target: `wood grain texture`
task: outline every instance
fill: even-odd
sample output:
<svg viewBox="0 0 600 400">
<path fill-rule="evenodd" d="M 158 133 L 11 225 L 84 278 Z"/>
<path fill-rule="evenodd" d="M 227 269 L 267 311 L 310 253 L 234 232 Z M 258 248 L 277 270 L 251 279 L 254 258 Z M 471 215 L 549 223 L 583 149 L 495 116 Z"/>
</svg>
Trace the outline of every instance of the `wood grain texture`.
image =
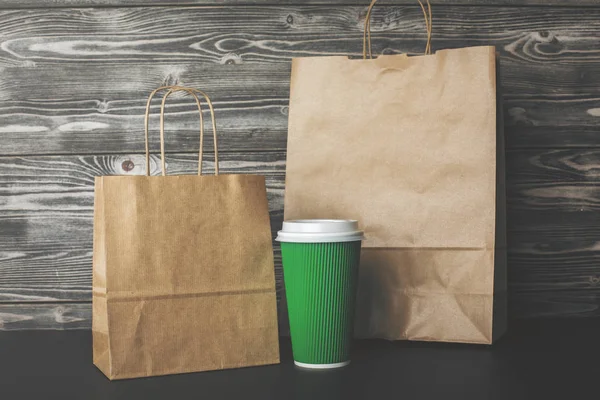
<svg viewBox="0 0 600 400">
<path fill-rule="evenodd" d="M 137 66 L 66 66 L 58 68 L 41 68 L 46 72 L 40 76 L 37 68 L 7 68 L 0 76 L 0 133 L 3 139 L 0 153 L 4 155 L 35 154 L 86 154 L 139 152 L 144 150 L 144 115 L 147 96 L 156 87 L 167 84 L 180 84 L 201 88 L 211 95 L 216 111 L 220 151 L 261 151 L 282 150 L 286 148 L 290 66 L 284 64 L 224 66 L 198 63 L 187 65 Z M 175 95 L 167 103 L 166 130 L 166 152 L 196 151 L 198 144 L 198 111 L 191 98 Z M 159 149 L 158 131 L 160 98 L 153 102 L 150 129 L 152 149 Z M 209 129 L 206 138 L 206 148 L 212 148 L 212 136 Z M 206 124 L 208 130 L 210 115 L 205 112 Z"/>
<path fill-rule="evenodd" d="M 363 30 L 366 7 L 343 6 L 263 6 L 259 7 L 151 7 L 86 9 L 24 10 L 0 12 L 0 30 L 3 34 L 0 49 L 0 66 L 32 67 L 48 64 L 62 64 L 66 62 L 107 64 L 114 61 L 122 63 L 140 63 L 207 62 L 218 63 L 277 62 L 288 63 L 291 57 L 331 55 L 361 55 Z M 517 7 L 462 7 L 440 6 L 435 8 L 433 48 L 437 49 L 479 45 L 496 45 L 504 57 L 518 61 L 535 63 L 552 62 L 558 64 L 592 63 L 600 57 L 600 50 L 596 49 L 600 7 L 590 9 L 543 7 L 527 12 Z M 412 5 L 375 8 L 372 20 L 375 53 L 422 53 L 425 45 L 426 31 L 421 10 L 416 3 Z"/>
<path fill-rule="evenodd" d="M 560 149 L 558 150 L 530 150 L 510 152 L 507 157 L 507 179 L 510 183 L 510 190 L 509 197 L 520 199 L 513 207 L 526 210 L 574 212 L 592 212 L 600 210 L 600 152 L 596 149 Z"/>
<path fill-rule="evenodd" d="M 600 316 L 600 252 L 600 214 L 598 210 L 600 194 L 600 150 L 579 149 L 530 150 L 515 150 L 507 153 L 507 173 L 509 205 L 508 221 L 509 275 L 511 294 L 509 298 L 513 315 L 530 317 L 554 315 L 583 316 Z"/>
<path fill-rule="evenodd" d="M 92 250 L 93 184 L 95 175 L 137 175 L 145 173 L 145 158 L 140 155 L 107 155 L 103 156 L 34 157 L 0 158 L 0 302 L 91 300 L 91 262 Z M 283 214 L 283 187 L 285 166 L 283 153 L 226 153 L 220 156 L 221 173 L 245 173 L 262 174 L 267 177 L 268 195 L 274 233 L 280 227 Z M 167 158 L 168 174 L 195 174 L 197 170 L 197 154 L 174 154 Z M 208 174 L 213 171 L 213 156 L 207 153 L 204 172 Z M 151 166 L 153 175 L 159 173 L 160 163 L 158 157 L 153 157 Z M 278 282 L 282 278 L 278 270 Z"/>
<path fill-rule="evenodd" d="M 4 8 L 15 9 L 27 8 L 92 7 L 121 7 L 144 6 L 162 6 L 173 5 L 208 6 L 223 5 L 227 6 L 254 5 L 268 5 L 272 4 L 287 5 L 323 5 L 340 4 L 368 6 L 369 1 L 364 0 L 248 0 L 1 0 L 0 9 Z M 596 0 L 435 0 L 433 5 L 474 5 L 479 6 L 500 5 L 523 6 L 560 6 L 570 7 L 577 6 L 582 7 L 598 5 Z M 381 7 L 391 4 L 414 4 L 415 0 L 394 0 L 389 2 L 381 1 Z"/>
<path fill-rule="evenodd" d="M 142 122 L 146 94 L 160 84 L 177 83 L 203 88 L 215 98 L 224 151 L 255 150 L 279 151 L 285 149 L 289 90 L 290 58 L 296 56 L 344 54 L 360 54 L 364 11 L 363 7 L 280 7 L 203 8 L 147 8 L 76 10 L 67 9 L 0 12 L 0 132 L 3 136 L 1 155 L 130 153 L 142 150 Z M 530 13 L 508 7 L 439 7 L 436 11 L 434 48 L 487 44 L 496 44 L 500 53 L 508 148 L 574 146 L 597 146 L 596 129 L 600 116 L 600 71 L 595 64 L 599 59 L 600 8 L 590 10 L 542 8 Z M 377 8 L 373 21 L 376 52 L 420 52 L 424 42 L 424 28 L 417 6 Z M 168 122 L 167 151 L 187 152 L 196 142 L 196 118 L 189 100 L 175 99 L 170 108 L 176 114 Z"/>
<path fill-rule="evenodd" d="M 302 1 L 223 0 L 210 4 L 205 0 L 183 2 L 95 0 L 0 0 L 0 127 L 0 329 L 90 328 L 90 315 L 93 179 L 95 175 L 143 174 L 143 116 L 146 94 L 161 84 L 182 84 L 205 89 L 215 100 L 224 172 L 266 174 L 273 232 L 279 228 L 282 219 L 290 64 L 292 56 L 359 55 L 362 50 L 362 27 L 368 1 Z M 519 317 L 555 315 L 576 316 L 600 316 L 600 270 L 599 266 L 600 209 L 600 68 L 600 5 L 594 0 L 561 1 L 525 0 L 440 0 L 434 3 L 434 49 L 493 44 L 497 47 L 500 58 L 507 144 L 510 316 Z M 375 53 L 420 53 L 424 47 L 425 29 L 420 9 L 413 0 L 384 2 L 375 9 L 372 23 Z M 169 170 L 173 173 L 194 173 L 198 142 L 197 119 L 191 100 L 176 96 L 168 106 L 167 143 Z M 153 107 L 152 148 L 157 151 L 157 102 Z M 276 252 L 278 289 L 281 297 L 280 256 Z M 153 155 L 153 173 L 157 172 L 158 159 Z"/>
<path fill-rule="evenodd" d="M 147 94 L 157 85 L 175 83 L 204 88 L 214 98 L 222 151 L 278 151 L 286 149 L 290 65 L 286 64 L 263 64 L 219 65 L 199 63 L 187 65 L 133 66 L 66 66 L 59 68 L 42 68 L 47 73 L 41 77 L 37 68 L 6 68 L 0 76 L 0 133 L 3 139 L 0 155 L 38 154 L 86 154 L 139 152 L 143 147 L 143 118 Z M 596 131 L 600 115 L 600 73 L 593 66 L 556 68 L 557 78 L 548 78 L 548 69 L 532 64 L 525 70 L 510 60 L 503 60 L 501 65 L 504 75 L 503 84 L 507 144 L 509 148 L 572 146 L 598 146 Z M 168 103 L 166 150 L 170 152 L 192 151 L 198 142 L 197 113 L 190 100 L 178 97 Z M 153 149 L 158 147 L 158 99 L 152 107 L 151 138 Z M 211 146 L 212 140 L 209 136 L 207 146 Z"/>
<path fill-rule="evenodd" d="M 0 330 L 49 329 L 91 329 L 91 303 L 62 303 L 60 304 L 0 304 Z"/>
</svg>

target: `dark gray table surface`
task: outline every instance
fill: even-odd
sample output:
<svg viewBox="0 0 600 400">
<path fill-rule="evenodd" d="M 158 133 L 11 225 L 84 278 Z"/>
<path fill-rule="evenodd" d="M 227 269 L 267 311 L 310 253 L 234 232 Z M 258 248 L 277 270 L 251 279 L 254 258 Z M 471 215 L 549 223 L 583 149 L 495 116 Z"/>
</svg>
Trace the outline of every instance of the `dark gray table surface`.
<svg viewBox="0 0 600 400">
<path fill-rule="evenodd" d="M 508 334 L 493 346 L 365 340 L 356 341 L 351 365 L 342 369 L 326 371 L 305 371 L 293 366 L 289 339 L 281 338 L 282 361 L 280 365 L 109 382 L 92 364 L 91 331 L 30 331 L 0 332 L 0 399 L 182 399 L 186 398 L 205 399 L 438 399 L 563 399 L 598 398 L 600 389 L 600 319 L 564 319 L 513 322 Z"/>
</svg>

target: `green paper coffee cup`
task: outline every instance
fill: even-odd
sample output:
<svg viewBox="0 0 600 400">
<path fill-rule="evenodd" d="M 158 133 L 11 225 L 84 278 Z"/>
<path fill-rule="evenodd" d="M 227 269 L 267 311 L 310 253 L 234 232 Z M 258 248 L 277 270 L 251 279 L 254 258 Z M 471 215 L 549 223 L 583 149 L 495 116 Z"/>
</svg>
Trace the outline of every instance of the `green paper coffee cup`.
<svg viewBox="0 0 600 400">
<path fill-rule="evenodd" d="M 276 240 L 281 244 L 283 267 L 294 361 L 296 365 L 304 368 L 325 369 L 342 367 L 350 363 L 350 350 L 353 334 L 355 306 L 361 242 L 364 238 L 363 232 L 359 230 L 357 220 L 296 220 L 284 222 Z"/>
</svg>

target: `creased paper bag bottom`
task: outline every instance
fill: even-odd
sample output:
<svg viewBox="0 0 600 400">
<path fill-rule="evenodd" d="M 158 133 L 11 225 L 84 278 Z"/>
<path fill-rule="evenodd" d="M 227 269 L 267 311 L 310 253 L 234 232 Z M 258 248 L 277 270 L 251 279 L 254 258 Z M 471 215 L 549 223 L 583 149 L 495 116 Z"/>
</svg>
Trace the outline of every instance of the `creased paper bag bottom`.
<svg viewBox="0 0 600 400">
<path fill-rule="evenodd" d="M 108 324 L 111 328 L 110 351 L 97 352 L 94 362 L 108 376 L 118 379 L 240 367 L 279 363 L 278 347 L 272 345 L 278 341 L 275 310 L 273 306 L 274 290 L 264 292 L 236 294 L 227 294 L 216 296 L 186 296 L 170 298 L 161 296 L 154 298 L 140 299 L 138 295 L 130 299 L 123 297 L 107 301 L 99 295 L 94 296 L 94 302 L 108 304 Z M 100 343 L 106 341 L 107 332 L 102 332 L 100 326 L 94 330 L 94 340 Z M 264 319 L 255 317 L 266 312 L 274 315 L 266 315 Z M 110 364 L 112 371 L 104 371 Z M 107 362 L 110 356 L 111 364 Z"/>
<path fill-rule="evenodd" d="M 494 250 L 478 249 L 385 249 L 367 248 L 362 250 L 356 321 L 355 336 L 396 340 L 410 340 L 485 343 L 492 343 L 494 294 L 493 276 Z"/>
</svg>

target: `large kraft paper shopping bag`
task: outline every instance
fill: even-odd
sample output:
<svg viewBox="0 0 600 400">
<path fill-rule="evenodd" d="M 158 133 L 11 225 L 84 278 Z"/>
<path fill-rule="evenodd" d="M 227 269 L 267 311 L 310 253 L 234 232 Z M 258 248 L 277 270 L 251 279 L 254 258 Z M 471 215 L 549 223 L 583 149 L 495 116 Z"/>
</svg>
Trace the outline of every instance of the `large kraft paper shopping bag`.
<svg viewBox="0 0 600 400">
<path fill-rule="evenodd" d="M 147 176 L 109 176 L 96 178 L 95 191 L 93 273 L 93 362 L 109 379 L 119 379 L 279 363 L 278 333 L 272 242 L 264 177 L 253 175 L 219 175 L 215 132 L 215 176 L 165 176 L 164 139 L 164 103 L 173 91 L 186 91 L 193 95 L 201 113 L 197 90 L 169 86 L 161 106 L 161 145 L 163 176 L 149 176 L 149 153 L 146 145 Z M 151 96 L 148 102 L 146 120 L 146 143 L 148 138 L 147 125 Z M 206 97 L 212 115 L 214 128 L 214 114 L 210 100 Z M 202 154 L 198 173 L 201 175 Z"/>
<path fill-rule="evenodd" d="M 496 57 L 494 47 L 472 47 L 440 51 L 422 56 L 395 55 L 357 61 L 346 57 L 294 58 L 292 67 L 285 203 L 285 218 L 346 218 L 360 220 L 367 238 L 363 245 L 355 333 L 361 337 L 492 344 L 506 329 L 506 263 L 504 157 L 501 106 L 497 100 Z M 431 18 L 425 20 L 430 36 Z"/>
</svg>

